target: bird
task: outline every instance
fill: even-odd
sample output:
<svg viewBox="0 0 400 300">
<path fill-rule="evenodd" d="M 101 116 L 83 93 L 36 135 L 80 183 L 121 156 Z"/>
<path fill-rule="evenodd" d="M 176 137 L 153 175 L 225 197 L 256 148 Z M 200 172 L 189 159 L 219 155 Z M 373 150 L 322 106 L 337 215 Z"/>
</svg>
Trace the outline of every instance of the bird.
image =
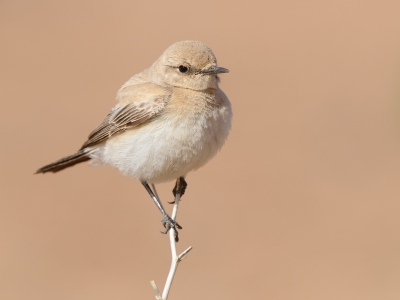
<svg viewBox="0 0 400 300">
<path fill-rule="evenodd" d="M 171 44 L 150 67 L 130 78 L 118 91 L 116 97 L 117 103 L 103 120 L 89 135 L 86 141 L 77 152 L 40 168 L 34 173 L 58 172 L 79 163 L 91 160 L 91 165 L 110 165 L 116 168 L 123 174 L 139 180 L 145 188 L 163 216 L 162 223 L 166 230 L 161 233 L 167 233 L 171 228 L 175 231 L 175 241 L 179 240 L 177 229 L 183 228 L 167 214 L 155 190 L 155 184 L 177 180 L 172 194 L 183 196 L 187 185 L 185 178 L 188 173 L 203 166 L 214 157 L 224 144 L 231 130 L 232 110 L 230 101 L 223 91 L 219 88 L 220 74 L 229 72 L 228 69 L 218 66 L 216 57 L 210 48 L 202 42 L 193 40 L 186 40 Z"/>
</svg>

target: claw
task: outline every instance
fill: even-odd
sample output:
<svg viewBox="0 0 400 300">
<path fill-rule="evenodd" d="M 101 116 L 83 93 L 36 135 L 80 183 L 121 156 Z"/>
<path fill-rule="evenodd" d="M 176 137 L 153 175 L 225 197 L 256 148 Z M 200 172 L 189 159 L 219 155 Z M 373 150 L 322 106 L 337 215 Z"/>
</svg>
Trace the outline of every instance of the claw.
<svg viewBox="0 0 400 300">
<path fill-rule="evenodd" d="M 175 221 L 167 215 L 166 215 L 162 221 L 161 221 L 166 230 L 160 232 L 166 235 L 170 229 L 173 229 L 174 231 L 175 242 L 178 242 L 179 240 L 177 228 L 182 230 L 182 226 L 181 226 Z"/>
<path fill-rule="evenodd" d="M 175 198 L 177 194 L 180 194 L 181 198 L 183 196 L 187 187 L 187 184 L 183 176 L 178 179 L 180 180 L 179 185 L 180 186 L 178 190 L 177 183 L 172 191 L 174 196 Z M 174 201 L 170 202 L 167 203 L 171 204 L 173 204 L 176 202 Z"/>
</svg>

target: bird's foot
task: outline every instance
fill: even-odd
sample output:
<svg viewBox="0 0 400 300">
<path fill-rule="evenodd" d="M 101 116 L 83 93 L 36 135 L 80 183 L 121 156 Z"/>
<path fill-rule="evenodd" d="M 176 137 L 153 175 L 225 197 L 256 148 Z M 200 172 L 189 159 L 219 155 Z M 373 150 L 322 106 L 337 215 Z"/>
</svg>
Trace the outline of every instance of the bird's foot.
<svg viewBox="0 0 400 300">
<path fill-rule="evenodd" d="M 175 230 L 174 231 L 175 242 L 178 242 L 179 240 L 178 233 L 177 229 L 182 229 L 182 227 L 175 221 L 170 217 L 167 215 L 165 215 L 162 221 L 161 221 L 166 230 L 162 231 L 161 232 L 161 233 L 166 234 L 171 229 Z"/>
<path fill-rule="evenodd" d="M 187 183 L 184 178 L 185 177 L 180 177 L 179 180 L 179 189 L 178 186 L 178 182 L 176 182 L 175 186 L 172 192 L 175 198 L 177 194 L 179 194 L 181 198 L 184 194 L 187 187 Z M 174 201 L 170 202 L 167 203 L 171 204 L 173 204 L 176 202 Z"/>
</svg>

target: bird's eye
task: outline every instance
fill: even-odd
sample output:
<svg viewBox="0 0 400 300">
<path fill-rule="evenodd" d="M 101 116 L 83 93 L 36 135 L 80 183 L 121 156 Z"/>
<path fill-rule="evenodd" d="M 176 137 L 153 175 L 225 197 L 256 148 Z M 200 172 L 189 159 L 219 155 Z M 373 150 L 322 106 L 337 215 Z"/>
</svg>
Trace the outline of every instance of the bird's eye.
<svg viewBox="0 0 400 300">
<path fill-rule="evenodd" d="M 185 73 L 189 70 L 188 69 L 186 66 L 180 65 L 182 66 L 178 66 L 180 67 L 178 68 L 181 73 Z"/>
</svg>

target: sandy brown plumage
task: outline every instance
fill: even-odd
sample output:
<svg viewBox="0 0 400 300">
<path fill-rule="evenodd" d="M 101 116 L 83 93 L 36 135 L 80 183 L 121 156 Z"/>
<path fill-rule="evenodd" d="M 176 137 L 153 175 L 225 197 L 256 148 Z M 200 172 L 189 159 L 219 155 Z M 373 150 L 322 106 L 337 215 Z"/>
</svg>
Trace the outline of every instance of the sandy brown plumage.
<svg viewBox="0 0 400 300">
<path fill-rule="evenodd" d="M 172 45 L 147 69 L 129 79 L 120 89 L 117 94 L 117 104 L 105 118 L 89 135 L 87 140 L 76 153 L 56 161 L 39 169 L 36 173 L 57 172 L 74 165 L 89 160 L 98 165 L 106 164 L 116 167 L 124 174 L 135 178 L 141 181 L 164 216 L 164 223 L 167 229 L 179 227 L 166 213 L 159 200 L 148 185 L 177 179 L 182 183 L 186 174 L 203 166 L 221 149 L 229 133 L 232 115 L 230 101 L 218 86 L 219 80 L 218 74 L 228 72 L 228 70 L 217 66 L 216 58 L 210 48 L 198 41 L 183 41 Z M 179 191 L 174 188 L 174 193 Z M 179 192 L 183 194 L 184 189 Z"/>
</svg>

